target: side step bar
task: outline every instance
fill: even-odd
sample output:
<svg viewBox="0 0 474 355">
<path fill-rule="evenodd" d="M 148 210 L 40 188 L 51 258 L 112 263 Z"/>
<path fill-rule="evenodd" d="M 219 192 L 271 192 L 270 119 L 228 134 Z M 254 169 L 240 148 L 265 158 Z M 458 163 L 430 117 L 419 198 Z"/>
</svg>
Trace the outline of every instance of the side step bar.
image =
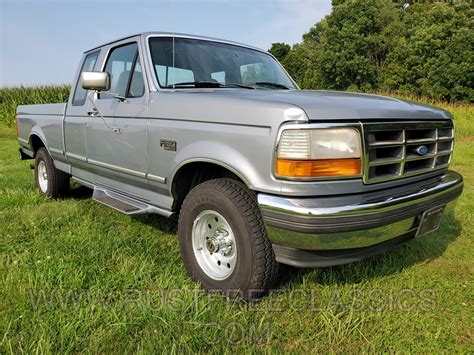
<svg viewBox="0 0 474 355">
<path fill-rule="evenodd" d="M 168 211 L 148 204 L 144 202 L 131 198 L 122 194 L 105 189 L 95 186 L 94 189 L 92 199 L 98 202 L 114 209 L 125 214 L 130 215 L 142 214 L 151 213 L 158 214 L 166 217 L 170 217 L 173 213 L 172 211 Z"/>
</svg>

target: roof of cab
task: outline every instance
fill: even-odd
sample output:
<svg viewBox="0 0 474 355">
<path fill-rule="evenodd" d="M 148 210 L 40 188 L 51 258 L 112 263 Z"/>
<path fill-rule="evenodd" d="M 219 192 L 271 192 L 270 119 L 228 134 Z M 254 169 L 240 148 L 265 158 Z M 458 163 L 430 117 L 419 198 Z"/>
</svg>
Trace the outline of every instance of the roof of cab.
<svg viewBox="0 0 474 355">
<path fill-rule="evenodd" d="M 223 39 L 216 38 L 204 36 L 180 33 L 165 32 L 161 32 L 157 31 L 158 32 L 146 32 L 138 33 L 131 35 L 119 38 L 114 40 L 95 47 L 84 52 L 87 53 L 120 41 L 130 38 L 138 36 L 148 37 L 149 36 L 167 36 L 181 38 L 188 38 L 204 40 L 225 43 L 248 48 L 264 52 L 268 52 L 260 48 L 236 42 Z"/>
</svg>

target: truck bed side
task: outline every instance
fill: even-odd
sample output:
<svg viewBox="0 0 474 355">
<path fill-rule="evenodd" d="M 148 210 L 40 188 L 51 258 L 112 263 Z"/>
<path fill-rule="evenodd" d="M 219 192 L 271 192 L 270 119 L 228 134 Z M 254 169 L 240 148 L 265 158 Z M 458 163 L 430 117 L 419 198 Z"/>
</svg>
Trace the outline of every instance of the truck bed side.
<svg viewBox="0 0 474 355">
<path fill-rule="evenodd" d="M 34 150 L 34 141 L 39 138 L 44 145 L 50 152 L 53 156 L 62 155 L 64 151 L 63 130 L 63 121 L 66 110 L 66 103 L 58 104 L 26 105 L 18 106 L 17 111 L 18 139 L 21 146 L 29 150 Z"/>
</svg>

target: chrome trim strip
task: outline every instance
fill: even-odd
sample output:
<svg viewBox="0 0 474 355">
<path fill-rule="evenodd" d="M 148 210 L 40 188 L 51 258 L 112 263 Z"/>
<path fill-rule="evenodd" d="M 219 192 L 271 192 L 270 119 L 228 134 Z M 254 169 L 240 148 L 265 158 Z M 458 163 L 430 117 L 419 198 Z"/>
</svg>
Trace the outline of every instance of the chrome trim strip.
<svg viewBox="0 0 474 355">
<path fill-rule="evenodd" d="M 20 142 L 29 146 L 29 141 L 25 139 L 19 137 L 16 139 Z"/>
<path fill-rule="evenodd" d="M 53 148 L 49 148 L 50 152 L 61 155 L 64 155 L 64 151 L 62 150 L 57 149 Z"/>
<path fill-rule="evenodd" d="M 45 114 L 43 113 L 38 113 L 20 112 L 21 111 L 17 112 L 18 115 L 31 116 L 45 116 Z M 49 114 L 48 112 L 47 116 L 50 117 L 54 117 L 63 116 L 63 114 Z"/>
<path fill-rule="evenodd" d="M 65 153 L 67 154 L 65 154 L 67 158 L 71 158 L 85 162 L 87 162 L 87 158 L 83 156 L 67 152 Z"/>
<path fill-rule="evenodd" d="M 146 174 L 146 178 L 150 180 L 158 182 L 164 184 L 166 183 L 166 177 L 163 177 L 150 174 Z"/>
<path fill-rule="evenodd" d="M 139 177 L 144 178 L 146 177 L 146 173 L 144 173 L 125 168 L 110 164 L 98 161 L 91 159 L 87 159 L 87 162 L 93 165 L 95 165 L 101 167 L 106 168 L 117 171 L 123 173 Z"/>
<path fill-rule="evenodd" d="M 260 208 L 266 210 L 279 212 L 302 217 L 330 217 L 354 215 L 366 215 L 379 213 L 389 211 L 439 197 L 457 189 L 462 188 L 463 184 L 462 176 L 453 171 L 449 171 L 442 177 L 437 185 L 427 188 L 423 188 L 419 191 L 408 195 L 396 197 L 390 197 L 384 200 L 362 204 L 349 205 L 342 203 L 342 206 L 332 207 L 314 208 L 298 205 L 296 199 L 263 194 L 258 194 L 258 203 Z"/>
</svg>

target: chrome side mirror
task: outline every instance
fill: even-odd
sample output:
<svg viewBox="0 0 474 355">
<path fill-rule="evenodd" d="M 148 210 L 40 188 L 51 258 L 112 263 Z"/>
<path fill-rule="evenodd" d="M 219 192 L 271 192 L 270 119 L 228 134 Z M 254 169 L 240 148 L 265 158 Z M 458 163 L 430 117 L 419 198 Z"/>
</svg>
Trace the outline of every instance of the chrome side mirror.
<svg viewBox="0 0 474 355">
<path fill-rule="evenodd" d="M 88 90 L 106 91 L 110 89 L 110 74 L 106 72 L 82 72 L 81 76 L 82 84 L 82 88 Z"/>
</svg>

